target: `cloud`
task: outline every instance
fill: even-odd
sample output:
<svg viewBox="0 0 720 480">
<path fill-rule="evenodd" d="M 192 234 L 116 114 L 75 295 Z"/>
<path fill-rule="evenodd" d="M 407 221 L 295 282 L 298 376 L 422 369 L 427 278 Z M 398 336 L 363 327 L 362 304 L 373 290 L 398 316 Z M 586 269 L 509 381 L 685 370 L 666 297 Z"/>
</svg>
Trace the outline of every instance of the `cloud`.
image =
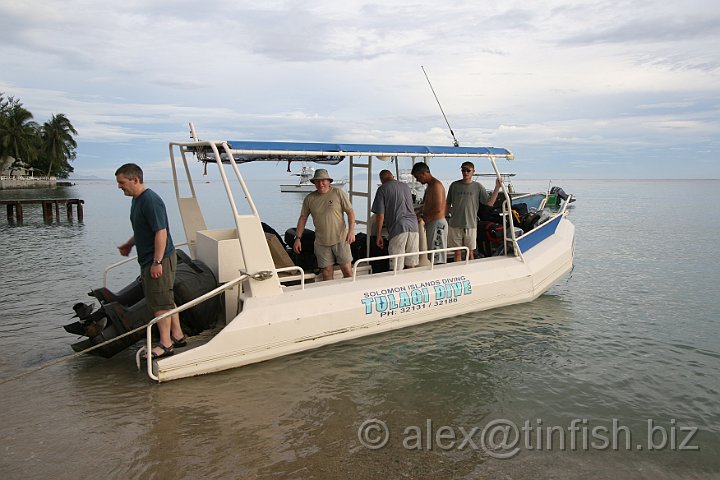
<svg viewBox="0 0 720 480">
<path fill-rule="evenodd" d="M 720 37 L 720 16 L 712 15 L 699 17 L 659 17 L 651 18 L 645 17 L 593 31 L 588 31 L 566 37 L 560 42 L 569 45 L 588 45 L 604 43 L 658 43 L 692 41 L 699 39 L 710 39 Z"/>
<path fill-rule="evenodd" d="M 353 1 L 308 0 L 301 3 L 287 1 L 183 0 L 99 2 L 46 0 L 41 9 L 27 2 L 0 2 L 0 26 L 7 41 L 0 43 L 0 90 L 19 98 L 41 123 L 53 113 L 66 113 L 80 133 L 76 169 L 97 168 L 98 162 L 115 163 L 123 154 L 157 160 L 167 155 L 167 141 L 187 139 L 187 122 L 194 121 L 202 138 L 450 144 L 452 140 L 419 65 L 424 65 L 460 143 L 505 146 L 538 165 L 574 168 L 569 159 L 598 162 L 621 155 L 664 155 L 676 146 L 699 153 L 699 160 L 717 157 L 720 119 L 718 72 L 718 16 L 713 14 L 715 2 L 700 0 L 670 3 L 657 0 L 621 1 L 487 1 L 481 5 L 463 0 L 440 6 L 433 0 Z M 717 163 L 705 162 L 706 168 L 720 174 Z"/>
</svg>

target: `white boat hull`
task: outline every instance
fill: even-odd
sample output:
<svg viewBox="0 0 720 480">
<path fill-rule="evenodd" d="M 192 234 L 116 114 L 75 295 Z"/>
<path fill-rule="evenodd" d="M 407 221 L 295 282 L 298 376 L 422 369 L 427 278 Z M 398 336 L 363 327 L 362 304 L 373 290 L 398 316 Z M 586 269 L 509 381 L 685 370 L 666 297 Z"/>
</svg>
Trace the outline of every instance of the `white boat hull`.
<svg viewBox="0 0 720 480">
<path fill-rule="evenodd" d="M 301 193 L 309 193 L 315 190 L 314 184 L 281 184 L 280 187 L 280 191 L 286 193 L 290 193 L 294 192 Z"/>
<path fill-rule="evenodd" d="M 285 184 L 280 184 L 280 191 L 284 193 L 309 193 L 315 191 L 315 187 L 313 183 L 307 183 Z M 347 182 L 343 181 L 341 182 L 335 182 L 331 184 L 332 187 L 339 188 L 343 188 Z"/>
<path fill-rule="evenodd" d="M 559 216 L 553 226 L 535 232 L 536 238 L 527 238 L 524 243 L 523 261 L 516 257 L 502 256 L 464 262 L 392 272 L 307 285 L 303 290 L 299 287 L 286 287 L 281 294 L 271 298 L 247 298 L 240 313 L 208 343 L 154 363 L 154 372 L 160 382 L 229 369 L 331 344 L 473 312 L 530 301 L 545 292 L 573 268 L 575 228 L 564 216 Z"/>
</svg>

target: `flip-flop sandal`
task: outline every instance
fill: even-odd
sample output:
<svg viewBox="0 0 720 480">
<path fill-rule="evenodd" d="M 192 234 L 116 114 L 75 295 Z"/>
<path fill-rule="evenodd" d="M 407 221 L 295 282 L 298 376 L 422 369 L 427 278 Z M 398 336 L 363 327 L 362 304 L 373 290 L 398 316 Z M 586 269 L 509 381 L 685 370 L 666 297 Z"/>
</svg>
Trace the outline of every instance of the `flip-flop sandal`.
<svg viewBox="0 0 720 480">
<path fill-rule="evenodd" d="M 173 342 L 173 347 L 178 348 L 184 347 L 187 346 L 187 336 L 184 335 L 181 339 L 177 339 L 171 335 L 171 339 Z"/>
<path fill-rule="evenodd" d="M 152 359 L 155 360 L 167 357 L 174 355 L 174 348 L 173 346 L 167 347 L 162 344 L 163 343 L 158 343 L 156 346 L 161 348 L 164 352 L 160 354 L 159 355 L 153 352 L 152 353 Z M 143 356 L 142 358 L 144 362 L 145 361 L 147 360 L 147 356 Z"/>
</svg>

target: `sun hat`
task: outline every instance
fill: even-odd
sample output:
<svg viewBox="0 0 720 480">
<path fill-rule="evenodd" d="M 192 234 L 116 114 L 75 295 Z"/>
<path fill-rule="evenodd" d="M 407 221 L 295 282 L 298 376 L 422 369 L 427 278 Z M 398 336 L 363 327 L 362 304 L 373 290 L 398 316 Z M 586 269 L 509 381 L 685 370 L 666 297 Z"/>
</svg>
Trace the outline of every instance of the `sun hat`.
<svg viewBox="0 0 720 480">
<path fill-rule="evenodd" d="M 329 175 L 327 169 L 319 169 L 315 170 L 314 175 L 310 181 L 314 184 L 316 180 L 322 180 L 326 179 L 330 181 L 332 184 L 333 180 Z"/>
</svg>

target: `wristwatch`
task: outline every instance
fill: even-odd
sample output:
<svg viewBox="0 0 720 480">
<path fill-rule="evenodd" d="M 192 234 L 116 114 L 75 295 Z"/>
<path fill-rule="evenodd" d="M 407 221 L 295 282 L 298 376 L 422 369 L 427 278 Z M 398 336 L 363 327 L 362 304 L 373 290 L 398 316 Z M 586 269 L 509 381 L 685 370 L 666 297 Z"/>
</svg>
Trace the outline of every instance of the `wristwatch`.
<svg viewBox="0 0 720 480">
<path fill-rule="evenodd" d="M 156 265 L 162 265 L 162 259 L 159 260 L 155 259 L 154 258 L 152 263 Z"/>
</svg>

